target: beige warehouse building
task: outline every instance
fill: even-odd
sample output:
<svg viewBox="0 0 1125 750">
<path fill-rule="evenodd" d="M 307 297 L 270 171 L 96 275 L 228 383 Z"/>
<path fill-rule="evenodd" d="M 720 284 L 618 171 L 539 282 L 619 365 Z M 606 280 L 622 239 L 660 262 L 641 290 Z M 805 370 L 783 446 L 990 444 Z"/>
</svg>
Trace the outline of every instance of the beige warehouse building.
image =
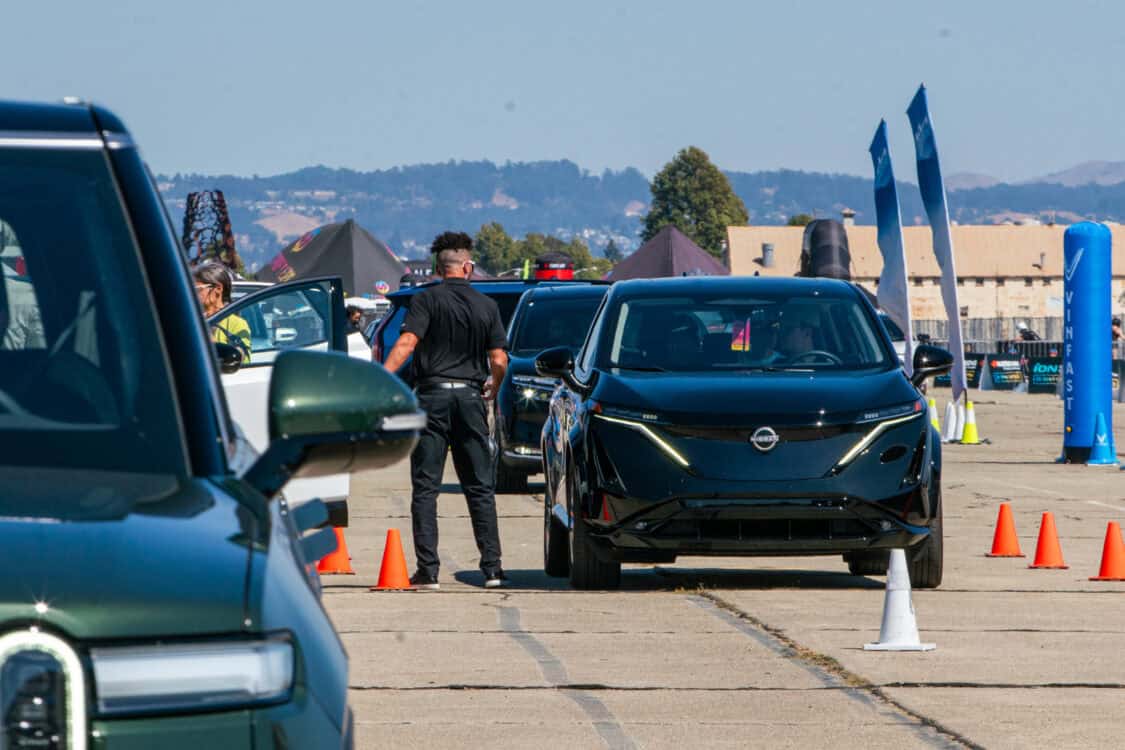
<svg viewBox="0 0 1125 750">
<path fill-rule="evenodd" d="M 961 317 L 971 319 L 1018 318 L 1061 318 L 1063 309 L 1063 225 L 960 225 L 952 227 Z M 799 268 L 804 227 L 767 226 L 727 227 L 731 275 L 794 276 Z M 932 238 L 929 226 L 903 227 L 912 317 L 918 321 L 945 318 L 940 288 L 940 271 L 932 250 Z M 877 246 L 876 226 L 847 225 L 847 231 L 852 264 L 852 278 L 874 293 L 884 262 Z M 1110 224 L 1113 234 L 1112 285 L 1114 313 L 1125 307 L 1125 225 Z"/>
</svg>

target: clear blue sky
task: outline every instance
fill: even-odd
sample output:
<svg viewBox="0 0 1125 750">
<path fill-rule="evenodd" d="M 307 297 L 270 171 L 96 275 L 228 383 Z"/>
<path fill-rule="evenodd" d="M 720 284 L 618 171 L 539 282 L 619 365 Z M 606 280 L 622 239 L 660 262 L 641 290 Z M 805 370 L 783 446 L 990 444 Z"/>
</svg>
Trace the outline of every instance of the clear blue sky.
<svg viewBox="0 0 1125 750">
<path fill-rule="evenodd" d="M 268 175 L 314 164 L 366 169 L 453 159 L 531 160 L 568 158 L 591 170 L 635 166 L 650 175 L 685 145 L 699 145 L 721 168 L 746 171 L 787 168 L 868 175 L 871 169 L 866 149 L 879 117 L 887 117 L 898 176 L 914 180 L 908 121 L 903 113 L 919 81 L 926 82 L 945 172 L 980 172 L 1015 181 L 1095 159 L 1125 160 L 1122 96 L 1125 86 L 1125 2 L 866 2 L 665 2 L 433 0 L 273 1 L 40 0 L 5 4 L 0 52 L 4 98 L 47 100 L 76 94 L 107 104 L 126 119 L 154 170 Z"/>
</svg>

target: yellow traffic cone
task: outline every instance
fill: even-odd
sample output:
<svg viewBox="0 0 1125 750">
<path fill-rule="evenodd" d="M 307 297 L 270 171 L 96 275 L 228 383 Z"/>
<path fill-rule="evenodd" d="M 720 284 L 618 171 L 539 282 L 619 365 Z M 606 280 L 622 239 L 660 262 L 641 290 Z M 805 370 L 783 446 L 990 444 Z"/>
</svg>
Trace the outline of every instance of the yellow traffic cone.
<svg viewBox="0 0 1125 750">
<path fill-rule="evenodd" d="M 930 416 L 931 424 L 940 436 L 941 430 L 935 399 L 931 397 L 928 400 L 927 405 Z"/>
<path fill-rule="evenodd" d="M 966 416 L 963 434 L 962 433 L 961 444 L 966 445 L 976 445 L 980 443 L 973 405 L 972 401 L 968 401 L 966 407 Z"/>
</svg>

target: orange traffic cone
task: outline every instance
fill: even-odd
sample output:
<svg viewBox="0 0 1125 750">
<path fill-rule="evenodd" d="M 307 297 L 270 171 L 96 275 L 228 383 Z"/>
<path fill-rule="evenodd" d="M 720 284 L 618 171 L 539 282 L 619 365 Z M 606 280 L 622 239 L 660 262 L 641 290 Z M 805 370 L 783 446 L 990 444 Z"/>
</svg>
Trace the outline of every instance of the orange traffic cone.
<svg viewBox="0 0 1125 750">
<path fill-rule="evenodd" d="M 1065 564 L 1058 539 L 1052 512 L 1043 512 L 1036 552 L 1034 561 L 1030 568 L 1064 569 L 1070 567 Z"/>
<path fill-rule="evenodd" d="M 1009 503 L 1001 503 L 991 552 L 986 555 L 992 557 L 1022 557 L 1026 556 L 1021 551 L 1015 529 L 1013 517 Z"/>
<path fill-rule="evenodd" d="M 1090 577 L 1090 581 L 1125 581 L 1125 542 L 1123 542 L 1120 528 L 1118 522 L 1109 522 L 1107 529 L 1104 545 L 1099 575 L 1094 577 Z"/>
<path fill-rule="evenodd" d="M 317 565 L 318 574 L 346 574 L 351 575 L 355 574 L 350 562 L 350 558 L 342 529 L 334 526 L 337 542 L 337 546 L 335 550 L 320 560 Z"/>
<path fill-rule="evenodd" d="M 401 542 L 399 531 L 393 528 L 388 530 L 378 583 L 369 590 L 402 590 L 411 588 L 407 566 Z"/>
</svg>

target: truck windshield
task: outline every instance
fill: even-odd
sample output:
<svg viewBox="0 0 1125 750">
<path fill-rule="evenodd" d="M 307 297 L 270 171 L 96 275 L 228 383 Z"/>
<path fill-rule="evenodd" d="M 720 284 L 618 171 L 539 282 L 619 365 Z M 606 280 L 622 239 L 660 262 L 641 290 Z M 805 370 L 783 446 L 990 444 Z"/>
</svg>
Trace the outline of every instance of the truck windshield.
<svg viewBox="0 0 1125 750">
<path fill-rule="evenodd" d="M 9 148 L 0 150 L 0 424 L 0 465 L 37 466 L 173 473 L 185 472 L 186 460 L 167 364 L 136 247 L 103 151 Z"/>
</svg>

